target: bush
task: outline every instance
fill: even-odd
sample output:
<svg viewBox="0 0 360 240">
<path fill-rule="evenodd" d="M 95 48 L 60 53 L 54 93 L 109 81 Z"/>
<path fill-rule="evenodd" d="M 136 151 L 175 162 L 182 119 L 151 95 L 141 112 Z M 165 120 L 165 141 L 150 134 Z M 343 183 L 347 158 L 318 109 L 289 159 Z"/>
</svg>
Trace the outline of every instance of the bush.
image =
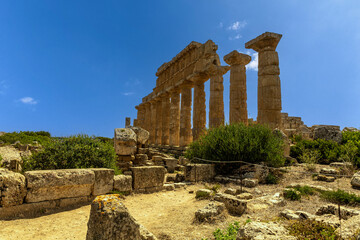
<svg viewBox="0 0 360 240">
<path fill-rule="evenodd" d="M 198 140 L 191 143 L 185 155 L 194 162 L 198 162 L 205 163 L 192 158 L 199 158 L 218 161 L 243 161 L 253 163 L 265 162 L 267 165 L 276 167 L 283 166 L 285 160 L 283 156 L 283 142 L 281 137 L 277 133 L 273 133 L 270 128 L 260 125 L 245 126 L 244 124 L 233 124 L 211 129 Z M 218 173 L 228 172 L 240 167 L 242 164 L 217 164 L 216 169 Z"/>
<path fill-rule="evenodd" d="M 43 145 L 51 141 L 51 137 L 50 133 L 44 131 L 36 132 L 25 131 L 21 131 L 19 132 L 5 133 L 4 135 L 0 136 L 0 141 L 2 141 L 6 144 L 13 144 L 18 141 L 23 144 L 31 144 L 35 141 L 36 141 L 42 145 Z"/>
<path fill-rule="evenodd" d="M 301 240 L 335 240 L 339 239 L 340 240 L 341 238 L 335 234 L 335 228 L 322 222 L 318 222 L 313 220 L 304 220 L 300 221 L 296 221 L 291 223 L 288 227 L 289 233 L 294 236 Z"/>
<path fill-rule="evenodd" d="M 304 185 L 306 186 L 301 186 L 291 187 L 294 189 L 299 192 L 301 192 L 299 193 L 303 196 L 304 194 L 305 196 L 310 195 L 314 195 L 316 191 L 315 189 L 309 186 L 308 186 Z"/>
<path fill-rule="evenodd" d="M 232 225 L 232 223 L 229 224 L 228 228 L 222 231 L 220 228 L 219 230 L 219 228 L 214 231 L 213 234 L 215 240 L 236 240 L 236 237 L 238 232 L 240 228 L 240 223 L 235 221 Z M 202 240 L 206 240 L 208 239 L 204 239 Z"/>
<path fill-rule="evenodd" d="M 60 139 L 55 139 L 45 145 L 44 150 L 34 154 L 27 158 L 24 158 L 24 164 L 23 168 L 25 171 L 32 170 L 59 169 L 86 168 L 111 168 L 116 169 L 116 156 L 115 151 L 112 145 L 86 135 L 78 135 Z"/>
<path fill-rule="evenodd" d="M 341 204 L 346 205 L 348 204 L 355 205 L 356 205 L 360 204 L 360 198 L 358 195 L 346 192 L 342 190 L 339 190 L 335 191 L 320 191 L 320 197 L 333 203 Z"/>
<path fill-rule="evenodd" d="M 277 184 L 279 182 L 279 178 L 274 174 L 270 172 L 269 173 L 266 177 L 265 180 L 266 185 L 267 184 Z"/>
<path fill-rule="evenodd" d="M 283 194 L 285 199 L 288 199 L 292 201 L 299 201 L 301 198 L 301 193 L 297 191 L 294 189 L 284 189 Z"/>
</svg>

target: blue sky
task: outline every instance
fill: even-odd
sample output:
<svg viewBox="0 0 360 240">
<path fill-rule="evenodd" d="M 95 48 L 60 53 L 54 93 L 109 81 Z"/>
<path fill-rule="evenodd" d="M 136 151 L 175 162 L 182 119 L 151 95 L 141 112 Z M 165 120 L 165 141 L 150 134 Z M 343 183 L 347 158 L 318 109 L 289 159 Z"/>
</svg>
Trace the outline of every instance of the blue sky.
<svg viewBox="0 0 360 240">
<path fill-rule="evenodd" d="M 325 124 L 360 127 L 360 0 L 255 0 L 251 1 L 227 0 L 93 1 L 68 0 L 50 1 L 0 0 L 0 131 L 47 130 L 57 137 L 80 133 L 112 137 L 114 128 L 124 127 L 125 116 L 136 117 L 135 105 L 141 103 L 141 98 L 151 92 L 155 85 L 156 78 L 155 73 L 159 66 L 173 57 L 192 41 L 205 42 L 210 38 L 219 46 L 218 52 L 224 66 L 223 56 L 235 49 L 242 52 L 248 52 L 243 46 L 246 42 L 267 31 L 284 34 L 277 48 L 280 61 L 283 112 L 287 112 L 292 116 L 301 116 L 306 125 Z M 247 69 L 248 105 L 249 116 L 256 118 L 257 110 L 257 80 L 256 61 Z M 225 117 L 228 121 L 229 95 L 229 73 L 224 78 Z M 209 83 L 206 83 L 207 105 L 209 98 Z M 256 56 L 251 50 L 250 54 L 255 60 Z"/>
</svg>

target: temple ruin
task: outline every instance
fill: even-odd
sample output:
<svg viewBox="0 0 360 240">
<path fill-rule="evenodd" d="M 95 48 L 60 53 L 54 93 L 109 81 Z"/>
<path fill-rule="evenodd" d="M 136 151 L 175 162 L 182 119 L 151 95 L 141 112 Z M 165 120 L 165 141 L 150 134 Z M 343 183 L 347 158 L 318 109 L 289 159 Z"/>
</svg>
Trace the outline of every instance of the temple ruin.
<svg viewBox="0 0 360 240">
<path fill-rule="evenodd" d="M 187 46 L 170 61 L 159 67 L 156 73 L 157 78 L 155 87 L 152 92 L 142 99 L 142 103 L 137 106 L 137 117 L 134 121 L 134 125 L 144 128 L 150 132 L 149 144 L 177 146 L 184 147 L 201 136 L 206 129 L 206 101 L 204 87 L 205 82 L 210 79 L 209 122 L 209 128 L 221 126 L 225 124 L 223 90 L 223 75 L 230 70 L 230 124 L 241 122 L 248 125 L 246 74 L 246 65 L 251 62 L 251 57 L 235 50 L 224 56 L 224 61 L 231 66 L 221 66 L 219 57 L 216 52 L 218 47 L 213 41 L 209 40 L 205 43 L 192 42 Z M 258 74 L 258 116 L 256 122 L 275 128 L 283 129 L 281 110 L 281 96 L 279 60 L 276 48 L 282 36 L 281 34 L 266 32 L 245 44 L 246 48 L 252 49 L 259 53 Z M 193 109 L 193 119 L 190 118 Z M 192 87 L 194 91 L 192 100 Z"/>
</svg>

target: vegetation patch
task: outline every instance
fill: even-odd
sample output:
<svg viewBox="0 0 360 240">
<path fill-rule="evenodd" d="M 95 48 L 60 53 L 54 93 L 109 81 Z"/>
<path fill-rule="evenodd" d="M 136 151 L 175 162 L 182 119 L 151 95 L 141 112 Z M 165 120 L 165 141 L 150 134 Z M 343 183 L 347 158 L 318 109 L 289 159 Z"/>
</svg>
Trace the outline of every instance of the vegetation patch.
<svg viewBox="0 0 360 240">
<path fill-rule="evenodd" d="M 287 199 L 291 200 L 292 201 L 297 201 L 301 200 L 301 194 L 298 190 L 297 192 L 295 189 L 288 188 L 290 189 L 285 189 L 283 192 L 284 198 Z"/>
<path fill-rule="evenodd" d="M 335 234 L 335 228 L 322 222 L 317 222 L 313 220 L 303 220 L 301 221 L 297 221 L 291 222 L 289 226 L 288 227 L 289 233 L 294 236 L 301 240 L 340 240 L 341 238 Z"/>
<path fill-rule="evenodd" d="M 217 240 L 236 240 L 236 238 L 237 234 L 240 229 L 240 223 L 235 221 L 234 223 L 230 223 L 228 227 L 226 229 L 222 230 L 218 228 L 213 232 L 214 239 Z M 204 238 L 201 240 L 209 240 Z"/>
<path fill-rule="evenodd" d="M 283 141 L 279 133 L 275 133 L 269 128 L 260 124 L 247 126 L 240 123 L 231 125 L 221 126 L 217 128 L 210 129 L 207 133 L 201 136 L 198 140 L 191 143 L 186 153 L 186 157 L 194 162 L 205 163 L 195 158 L 199 158 L 222 162 L 223 161 L 228 161 L 232 162 L 237 161 L 242 161 L 252 163 L 259 163 L 263 162 L 269 166 L 278 167 L 284 165 L 285 159 L 283 156 Z M 228 164 L 217 163 L 215 168 L 218 173 L 228 173 L 235 169 L 238 169 L 241 165 L 241 163 Z"/>
<path fill-rule="evenodd" d="M 18 132 L 6 133 L 1 136 L 0 137 L 0 141 L 4 142 L 6 144 L 13 144 L 18 141 L 22 144 L 33 144 L 34 140 L 35 141 L 42 145 L 46 144 L 52 140 L 51 138 L 51 134 L 49 132 L 41 131 L 36 132 L 28 131 L 22 131 Z"/>
<path fill-rule="evenodd" d="M 360 198 L 358 195 L 351 193 L 346 192 L 342 190 L 339 190 L 335 191 L 320 191 L 320 197 L 330 202 L 345 205 L 359 205 L 360 203 Z"/>
</svg>

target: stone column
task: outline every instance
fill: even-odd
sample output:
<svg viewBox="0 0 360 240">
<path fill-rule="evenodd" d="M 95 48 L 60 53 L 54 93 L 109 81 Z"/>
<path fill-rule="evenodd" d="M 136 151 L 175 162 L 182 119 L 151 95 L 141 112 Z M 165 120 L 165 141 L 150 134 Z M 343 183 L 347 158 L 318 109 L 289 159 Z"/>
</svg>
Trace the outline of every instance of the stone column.
<svg viewBox="0 0 360 240">
<path fill-rule="evenodd" d="M 231 68 L 227 66 L 217 66 L 213 65 L 209 72 L 210 76 L 210 91 L 209 114 L 209 128 L 212 128 L 224 125 L 225 118 L 224 117 L 224 110 L 223 91 L 224 87 L 223 86 L 223 74 L 224 74 Z"/>
<path fill-rule="evenodd" d="M 149 141 L 151 144 L 155 144 L 156 143 L 155 139 L 156 135 L 156 130 L 157 118 L 157 114 L 156 109 L 157 111 L 157 102 L 155 100 L 151 100 L 150 102 L 151 106 L 151 126 L 149 130 L 150 136 Z"/>
<path fill-rule="evenodd" d="M 180 136 L 180 89 L 176 88 L 174 88 L 171 93 L 171 97 L 170 116 L 170 135 L 169 144 L 172 146 L 179 146 Z"/>
<path fill-rule="evenodd" d="M 161 144 L 164 145 L 169 145 L 169 136 L 170 118 L 170 97 L 169 93 L 164 93 L 166 94 L 163 94 L 161 98 L 162 98 L 162 140 Z"/>
<path fill-rule="evenodd" d="M 144 103 L 145 109 L 145 114 L 144 129 L 147 129 L 145 130 L 150 131 L 151 125 L 151 104 L 149 102 L 145 102 L 147 103 Z"/>
<path fill-rule="evenodd" d="M 156 127 L 155 139 L 155 143 L 158 145 L 161 145 L 162 143 L 162 103 L 161 99 L 157 99 L 156 102 L 156 122 L 154 126 Z"/>
<path fill-rule="evenodd" d="M 125 127 L 127 127 L 131 126 L 131 118 L 130 117 L 126 117 L 125 120 Z"/>
<path fill-rule="evenodd" d="M 251 61 L 251 57 L 248 55 L 240 53 L 235 50 L 225 56 L 224 55 L 224 60 L 227 64 L 231 65 L 230 76 L 230 116 L 229 120 L 230 124 L 242 122 L 246 125 L 248 125 L 247 99 L 246 74 L 246 69 L 245 65 L 246 65 Z"/>
<path fill-rule="evenodd" d="M 145 108 L 143 104 L 141 104 L 135 107 L 138 110 L 137 115 L 137 123 L 139 127 L 143 128 L 144 124 L 145 116 Z"/>
<path fill-rule="evenodd" d="M 193 112 L 193 138 L 194 142 L 196 140 L 205 132 L 206 128 L 206 99 L 204 87 L 204 82 L 206 81 L 201 80 L 194 83 L 194 91 Z"/>
<path fill-rule="evenodd" d="M 192 94 L 192 90 L 191 92 L 192 86 L 189 84 L 185 84 L 181 86 L 181 102 L 180 123 L 180 146 L 186 146 L 190 143 L 192 142 L 192 138 L 191 119 L 191 112 Z"/>
<path fill-rule="evenodd" d="M 258 72 L 258 110 L 257 123 L 265 124 L 273 128 L 281 128 L 281 93 L 279 61 L 278 54 L 275 50 L 282 36 L 281 34 L 267 32 L 246 43 L 244 47 L 257 51 L 259 55 Z"/>
</svg>

